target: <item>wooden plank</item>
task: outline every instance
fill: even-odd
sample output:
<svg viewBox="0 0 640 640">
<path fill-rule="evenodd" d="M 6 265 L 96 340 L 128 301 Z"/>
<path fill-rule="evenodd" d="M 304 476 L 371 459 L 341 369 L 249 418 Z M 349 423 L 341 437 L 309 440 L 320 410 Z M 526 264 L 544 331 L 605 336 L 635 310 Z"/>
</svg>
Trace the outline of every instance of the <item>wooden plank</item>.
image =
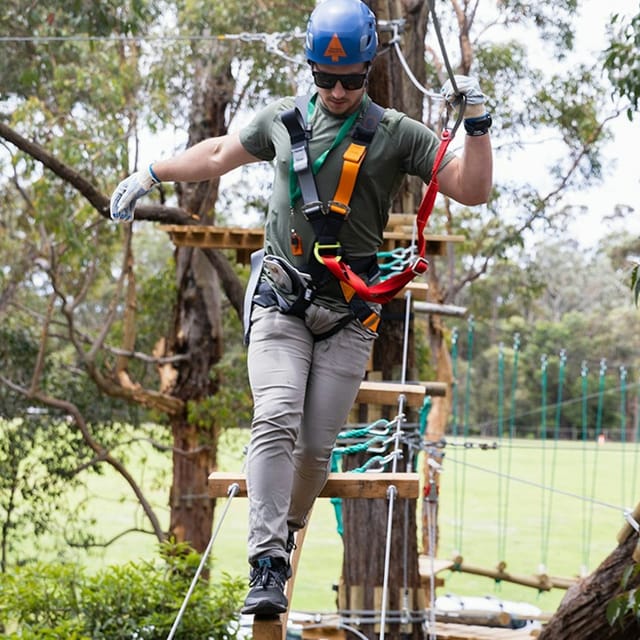
<svg viewBox="0 0 640 640">
<path fill-rule="evenodd" d="M 412 383 L 384 382 L 367 380 L 362 382 L 355 403 L 358 404 L 369 404 L 393 406 L 397 404 L 399 395 L 404 394 L 407 405 L 414 407 L 422 407 L 425 395 L 444 397 L 447 391 L 447 384 L 442 382 L 426 382 Z"/>
<path fill-rule="evenodd" d="M 397 298 L 403 298 L 408 291 L 412 294 L 414 300 L 418 298 L 426 300 L 429 288 L 428 284 L 424 282 L 414 282 L 416 281 L 410 283 L 400 290 L 394 297 Z M 427 304 L 424 301 L 423 304 Z"/>
<path fill-rule="evenodd" d="M 373 499 L 386 498 L 388 489 L 392 484 L 397 490 L 397 497 L 404 498 L 417 499 L 420 494 L 418 473 L 403 473 L 366 472 L 362 473 L 347 472 L 343 473 L 331 473 L 319 497 L 332 497 Z M 247 497 L 246 477 L 242 474 L 233 472 L 214 472 L 209 475 L 208 482 L 209 496 L 213 498 L 226 497 L 232 484 L 237 483 L 240 488 L 236 496 L 241 497 Z"/>
<path fill-rule="evenodd" d="M 453 560 L 440 559 L 436 558 L 432 560 L 428 555 L 419 555 L 418 560 L 418 568 L 421 579 L 429 579 L 431 576 L 450 569 L 455 565 Z"/>
<path fill-rule="evenodd" d="M 283 640 L 285 627 L 280 616 L 270 618 L 255 616 L 253 622 L 252 631 L 254 640 Z"/>
</svg>

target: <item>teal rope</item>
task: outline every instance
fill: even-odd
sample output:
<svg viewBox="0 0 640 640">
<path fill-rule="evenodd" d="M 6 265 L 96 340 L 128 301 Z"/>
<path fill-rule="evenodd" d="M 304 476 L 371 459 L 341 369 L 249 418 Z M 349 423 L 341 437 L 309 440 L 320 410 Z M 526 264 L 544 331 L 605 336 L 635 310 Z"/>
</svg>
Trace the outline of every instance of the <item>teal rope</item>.
<svg viewBox="0 0 640 640">
<path fill-rule="evenodd" d="M 502 443 L 504 427 L 503 417 L 504 389 L 504 353 L 503 344 L 500 342 L 498 356 L 498 441 L 498 467 L 499 473 L 497 479 L 498 483 L 497 490 L 498 509 L 497 520 L 497 558 L 498 562 L 504 561 L 505 538 L 504 537 L 506 528 L 504 524 L 506 517 L 506 507 L 503 496 L 503 450 Z M 497 578 L 496 585 L 501 581 Z"/>
<path fill-rule="evenodd" d="M 619 366 L 620 384 L 620 431 L 621 453 L 621 484 L 622 500 L 620 504 L 632 506 L 624 499 L 627 497 L 626 482 L 626 445 L 626 405 L 627 389 L 626 384 L 627 374 L 625 366 Z M 633 492 L 636 487 L 632 486 L 628 488 Z M 631 493 L 631 499 L 633 499 L 633 493 Z"/>
<path fill-rule="evenodd" d="M 456 439 L 458 435 L 458 359 L 459 355 L 458 350 L 458 331 L 455 327 L 452 332 L 451 343 L 452 375 L 452 410 L 451 415 L 452 425 L 451 427 L 453 438 Z M 454 540 L 454 545 L 458 546 L 458 530 L 459 524 L 457 519 L 458 515 L 459 491 L 459 476 L 461 472 L 460 465 L 454 465 L 453 476 L 453 488 L 454 522 L 455 529 Z"/>
<path fill-rule="evenodd" d="M 471 366 L 473 355 L 474 321 L 472 316 L 468 319 L 467 336 L 467 369 L 465 379 L 465 392 L 464 407 L 463 432 L 465 441 L 469 433 L 469 424 L 471 381 Z M 463 447 L 462 455 L 463 461 L 462 468 L 461 489 L 458 504 L 458 537 L 457 550 L 462 555 L 463 547 L 464 522 L 466 497 L 466 469 L 467 447 Z"/>
<path fill-rule="evenodd" d="M 594 503 L 595 492 L 598 474 L 598 469 L 597 462 L 599 451 L 599 438 L 602 432 L 602 425 L 603 405 L 605 386 L 605 379 L 607 367 L 605 358 L 600 363 L 599 381 L 598 388 L 598 402 L 597 407 L 595 440 L 596 444 L 594 454 L 593 463 L 591 467 L 592 480 L 591 489 L 591 498 L 589 515 L 587 519 L 587 540 L 591 541 Z"/>
<path fill-rule="evenodd" d="M 339 439 L 344 439 L 362 437 L 366 436 L 373 430 L 382 427 L 388 431 L 391 424 L 388 420 L 380 419 L 375 422 L 367 426 L 340 432 L 337 437 Z"/>
<path fill-rule="evenodd" d="M 511 445 L 515 436 L 516 395 L 517 387 L 520 340 L 520 336 L 517 332 L 514 336 L 513 348 L 514 352 L 513 359 L 511 385 L 511 395 L 509 425 L 509 439 Z M 507 482 L 506 486 L 504 502 L 504 509 L 505 517 L 503 523 L 503 531 L 502 536 L 504 540 L 504 554 L 502 560 L 506 563 L 507 549 L 507 517 L 509 512 L 510 486 L 511 482 Z M 511 477 L 511 472 L 513 447 L 509 446 L 507 461 L 507 471 L 506 469 L 507 478 Z"/>
<path fill-rule="evenodd" d="M 552 517 L 553 498 L 554 494 L 551 489 L 555 486 L 555 479 L 557 464 L 558 445 L 560 433 L 560 423 L 565 375 L 566 355 L 565 351 L 561 350 L 559 358 L 559 367 L 554 432 L 554 445 L 552 458 L 551 477 L 549 484 L 550 489 L 549 494 L 547 508 L 546 529 L 544 543 L 544 566 L 547 563 Z"/>
<path fill-rule="evenodd" d="M 588 423 L 588 368 L 585 360 L 581 365 L 582 413 L 582 441 L 583 445 L 582 468 L 582 495 L 587 496 L 587 459 Z M 582 505 L 582 575 L 586 575 L 588 567 L 589 555 L 588 528 L 588 502 L 583 500 Z"/>
<path fill-rule="evenodd" d="M 541 477 L 541 485 L 542 489 L 541 494 L 540 527 L 541 534 L 540 541 L 541 546 L 540 553 L 541 565 L 546 566 L 544 538 L 547 495 L 547 489 L 544 488 L 548 486 L 546 481 L 547 465 L 547 432 L 546 417 L 547 405 L 546 401 L 547 393 L 547 357 L 544 353 L 541 357 L 541 430 L 542 452 Z"/>
<path fill-rule="evenodd" d="M 333 506 L 336 519 L 336 527 L 338 534 L 342 537 L 344 533 L 343 505 L 342 498 L 337 497 L 333 497 L 329 499 Z M 338 461 L 341 457 L 333 451 L 331 459 L 331 471 L 336 472 L 339 470 Z"/>
</svg>

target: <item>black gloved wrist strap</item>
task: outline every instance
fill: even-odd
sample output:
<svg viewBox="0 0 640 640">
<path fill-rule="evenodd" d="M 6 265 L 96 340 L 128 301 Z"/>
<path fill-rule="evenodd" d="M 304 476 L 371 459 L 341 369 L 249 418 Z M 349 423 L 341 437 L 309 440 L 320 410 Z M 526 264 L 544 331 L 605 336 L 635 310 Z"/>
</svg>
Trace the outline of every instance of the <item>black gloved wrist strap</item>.
<svg viewBox="0 0 640 640">
<path fill-rule="evenodd" d="M 492 124 L 492 120 L 491 116 L 488 112 L 481 116 L 468 118 L 464 118 L 464 127 L 467 135 L 474 136 L 479 136 L 487 134 Z"/>
</svg>

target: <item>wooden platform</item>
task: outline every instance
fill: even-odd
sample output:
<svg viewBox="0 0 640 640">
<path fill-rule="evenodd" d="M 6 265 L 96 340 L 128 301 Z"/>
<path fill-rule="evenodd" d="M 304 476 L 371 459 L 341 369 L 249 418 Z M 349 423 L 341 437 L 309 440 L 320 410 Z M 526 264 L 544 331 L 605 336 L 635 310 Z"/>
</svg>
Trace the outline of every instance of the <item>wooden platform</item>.
<svg viewBox="0 0 640 640">
<path fill-rule="evenodd" d="M 367 499 L 386 498 L 388 489 L 392 485 L 396 487 L 398 498 L 417 499 L 420 494 L 418 473 L 399 473 L 367 472 L 361 473 L 348 472 L 344 473 L 331 473 L 325 486 L 320 494 L 321 497 L 362 498 Z M 246 477 L 242 473 L 228 472 L 212 472 L 208 478 L 209 497 L 218 498 L 228 496 L 230 485 L 237 483 L 239 487 L 238 497 L 247 497 Z"/>
<path fill-rule="evenodd" d="M 264 243 L 264 232 L 263 228 L 220 227 L 203 225 L 160 225 L 160 229 L 168 233 L 173 243 L 177 246 L 189 246 L 203 248 L 230 249 L 236 250 L 238 262 L 248 263 L 250 254 L 254 251 L 262 248 Z M 383 243 L 379 250 L 388 251 L 408 245 L 412 238 L 411 225 L 416 216 L 410 214 L 391 214 L 387 228 L 383 234 Z M 464 236 L 458 235 L 452 235 L 424 234 L 426 242 L 426 255 L 446 255 L 446 248 L 448 243 L 458 243 L 464 241 Z"/>
</svg>

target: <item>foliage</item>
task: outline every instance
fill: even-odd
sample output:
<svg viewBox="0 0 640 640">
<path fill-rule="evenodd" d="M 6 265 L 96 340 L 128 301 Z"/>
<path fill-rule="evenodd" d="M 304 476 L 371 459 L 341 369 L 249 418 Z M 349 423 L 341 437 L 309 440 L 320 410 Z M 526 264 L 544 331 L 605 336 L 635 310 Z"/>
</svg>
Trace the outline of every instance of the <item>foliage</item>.
<svg viewBox="0 0 640 640">
<path fill-rule="evenodd" d="M 638 103 L 640 99 L 640 12 L 628 20 L 619 14 L 613 16 L 611 22 L 611 35 L 609 45 L 605 52 L 604 67 L 617 95 L 628 99 L 631 104 L 627 111 L 627 117 L 632 120 L 634 111 L 638 111 Z"/>
<path fill-rule="evenodd" d="M 497 433 L 499 410 L 503 411 L 503 417 L 513 417 L 514 434 L 542 437 L 544 428 L 549 438 L 557 428 L 561 437 L 592 439 L 598 430 L 619 433 L 621 421 L 625 419 L 631 435 L 635 421 L 634 398 L 640 373 L 634 364 L 640 352 L 640 345 L 635 328 L 634 313 L 619 275 L 616 246 L 625 246 L 626 238 L 610 238 L 593 252 L 581 251 L 570 238 L 561 237 L 554 242 L 541 242 L 511 261 L 504 260 L 491 267 L 483 280 L 477 282 L 461 296 L 460 303 L 467 306 L 471 320 L 458 324 L 458 396 L 457 419 L 470 433 L 492 435 Z M 624 369 L 628 387 L 625 407 L 621 405 L 621 378 Z M 499 404 L 499 359 L 503 361 L 502 403 Z M 561 353 L 565 360 L 562 389 L 559 381 Z M 546 394 L 543 394 L 543 360 L 545 364 Z M 587 396 L 586 411 L 582 404 L 584 392 Z M 514 359 L 518 358 L 516 372 Z"/>
<path fill-rule="evenodd" d="M 7 638 L 66 638 L 115 640 L 132 638 L 158 640 L 166 638 L 175 620 L 200 561 L 200 555 L 185 547 L 165 545 L 161 550 L 163 564 L 134 563 L 106 568 L 91 576 L 77 565 L 36 563 L 22 567 L 0 579 L 0 623 L 9 631 Z M 201 579 L 197 584 L 188 603 L 187 615 L 183 617 L 175 637 L 179 639 L 206 638 L 222 640 L 232 640 L 237 634 L 235 623 L 241 592 L 244 588 L 243 582 L 224 574 L 212 589 Z"/>
<path fill-rule="evenodd" d="M 638 307 L 638 299 L 640 295 L 640 280 L 639 276 L 640 264 L 636 263 L 633 267 L 631 273 L 630 287 L 633 294 L 634 304 Z"/>
<path fill-rule="evenodd" d="M 608 622 L 613 626 L 625 627 L 629 615 L 633 616 L 640 621 L 640 588 L 628 589 L 629 582 L 640 574 L 640 564 L 634 564 L 627 567 L 623 573 L 621 581 L 621 588 L 623 592 L 614 598 L 608 603 L 606 613 Z"/>
</svg>

